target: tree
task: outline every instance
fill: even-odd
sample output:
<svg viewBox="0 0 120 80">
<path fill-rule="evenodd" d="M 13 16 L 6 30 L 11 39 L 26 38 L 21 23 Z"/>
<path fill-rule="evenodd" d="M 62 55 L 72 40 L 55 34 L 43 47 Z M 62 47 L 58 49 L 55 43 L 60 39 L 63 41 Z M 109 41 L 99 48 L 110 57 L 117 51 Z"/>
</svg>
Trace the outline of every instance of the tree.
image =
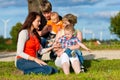
<svg viewBox="0 0 120 80">
<path fill-rule="evenodd" d="M 40 12 L 40 5 L 44 3 L 44 1 L 49 1 L 47 0 L 28 0 L 28 12 L 33 12 L 31 11 Z M 15 42 L 17 41 L 17 34 L 20 29 L 22 25 L 19 21 L 17 24 L 16 22 L 16 25 L 12 27 L 12 31 L 11 29 L 10 34 L 14 43 Z"/>
<path fill-rule="evenodd" d="M 11 31 L 10 32 L 11 38 L 12 36 L 12 40 L 15 44 L 16 43 L 19 30 L 21 29 L 22 25 L 19 21 L 17 24 L 16 22 L 16 25 L 12 27 Z"/>
<path fill-rule="evenodd" d="M 111 18 L 111 23 L 109 28 L 111 32 L 111 33 L 116 34 L 120 39 L 120 11 L 116 16 L 112 17 Z"/>
<path fill-rule="evenodd" d="M 44 3 L 45 1 L 49 1 L 47 0 L 28 0 L 28 11 L 30 12 L 34 11 L 40 13 L 40 5 Z"/>
</svg>

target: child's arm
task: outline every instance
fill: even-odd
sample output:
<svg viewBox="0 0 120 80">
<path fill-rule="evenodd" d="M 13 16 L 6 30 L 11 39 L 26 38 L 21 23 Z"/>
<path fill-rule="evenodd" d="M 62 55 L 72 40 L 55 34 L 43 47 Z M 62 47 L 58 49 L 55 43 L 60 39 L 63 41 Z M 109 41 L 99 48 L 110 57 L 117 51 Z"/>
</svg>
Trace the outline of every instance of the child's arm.
<svg viewBox="0 0 120 80">
<path fill-rule="evenodd" d="M 78 43 L 81 47 L 87 51 L 91 52 L 92 51 L 83 44 L 84 43 L 79 42 Z"/>
</svg>

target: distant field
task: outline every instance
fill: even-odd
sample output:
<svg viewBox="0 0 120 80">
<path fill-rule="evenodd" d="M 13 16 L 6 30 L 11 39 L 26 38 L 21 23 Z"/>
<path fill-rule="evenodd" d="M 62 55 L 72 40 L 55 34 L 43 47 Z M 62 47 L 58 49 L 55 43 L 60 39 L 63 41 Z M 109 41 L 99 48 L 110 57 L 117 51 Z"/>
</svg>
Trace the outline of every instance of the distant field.
<svg viewBox="0 0 120 80">
<path fill-rule="evenodd" d="M 120 49 L 120 41 L 115 40 L 111 41 L 101 41 L 100 44 L 95 41 L 97 40 L 88 40 L 90 41 L 83 40 L 83 43 L 88 47 L 93 50 L 107 50 L 105 49 L 110 50 Z M 16 51 L 16 46 L 15 42 L 14 44 L 9 41 L 4 42 L 6 41 L 1 41 L 0 39 L 0 51 Z"/>
<path fill-rule="evenodd" d="M 100 42 L 100 44 L 99 44 L 95 41 L 87 41 L 83 42 L 86 46 L 93 50 L 107 50 L 105 49 L 109 50 L 113 50 L 112 49 L 114 50 L 117 49 L 120 49 L 120 41 L 112 41 Z"/>
</svg>

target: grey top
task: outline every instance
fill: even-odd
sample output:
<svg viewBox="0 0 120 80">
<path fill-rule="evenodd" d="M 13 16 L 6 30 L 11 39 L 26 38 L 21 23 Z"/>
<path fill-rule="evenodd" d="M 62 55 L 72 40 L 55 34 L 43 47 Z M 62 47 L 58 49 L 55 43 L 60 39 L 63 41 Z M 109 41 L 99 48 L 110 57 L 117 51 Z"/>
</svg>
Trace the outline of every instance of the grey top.
<svg viewBox="0 0 120 80">
<path fill-rule="evenodd" d="M 22 58 L 28 59 L 29 55 L 25 53 L 24 52 L 24 48 L 25 44 L 29 37 L 28 34 L 28 30 L 26 29 L 27 30 L 23 30 L 19 33 L 18 37 L 17 48 L 17 54 L 15 55 L 19 56 L 24 57 Z"/>
</svg>

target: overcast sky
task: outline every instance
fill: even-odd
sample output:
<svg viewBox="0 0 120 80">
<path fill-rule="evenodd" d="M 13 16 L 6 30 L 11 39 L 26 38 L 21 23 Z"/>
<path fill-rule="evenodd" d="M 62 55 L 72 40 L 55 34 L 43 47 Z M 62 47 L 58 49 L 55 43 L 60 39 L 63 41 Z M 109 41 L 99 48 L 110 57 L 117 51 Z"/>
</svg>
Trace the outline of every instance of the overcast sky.
<svg viewBox="0 0 120 80">
<path fill-rule="evenodd" d="M 111 17 L 117 14 L 120 10 L 120 0 L 49 0 L 52 4 L 53 8 L 53 12 L 54 11 L 58 12 L 61 16 L 63 16 L 68 13 L 71 13 L 77 16 L 78 18 L 78 22 L 76 26 L 75 24 L 75 28 L 81 30 L 83 33 L 83 37 L 86 38 L 96 38 L 100 39 L 100 35 L 102 39 L 106 39 L 115 38 L 115 36 L 111 36 L 109 31 L 110 21 L 110 17 Z M 24 22 L 25 19 L 28 13 L 28 7 L 27 0 L 0 0 L 0 35 L 3 35 L 4 33 L 4 25 L 3 20 L 7 21 L 8 19 L 7 28 L 7 37 L 10 37 L 9 33 L 11 29 L 11 27 L 15 25 L 18 22 Z"/>
</svg>

